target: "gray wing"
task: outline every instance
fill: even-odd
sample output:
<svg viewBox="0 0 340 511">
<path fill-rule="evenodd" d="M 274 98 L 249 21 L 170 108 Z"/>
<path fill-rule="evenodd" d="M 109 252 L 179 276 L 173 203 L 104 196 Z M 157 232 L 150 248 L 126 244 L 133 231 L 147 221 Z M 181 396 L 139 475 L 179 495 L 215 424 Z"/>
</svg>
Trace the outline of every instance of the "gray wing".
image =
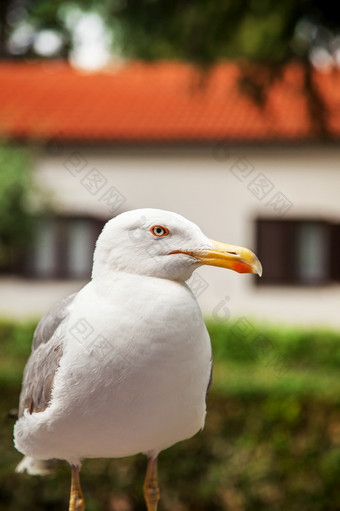
<svg viewBox="0 0 340 511">
<path fill-rule="evenodd" d="M 41 344 L 44 344 L 49 342 L 58 327 L 68 314 L 68 308 L 73 301 L 77 293 L 73 293 L 59 302 L 49 311 L 45 314 L 38 324 L 34 333 L 32 347 L 32 351 L 36 350 Z"/>
<path fill-rule="evenodd" d="M 29 413 L 44 411 L 49 404 L 52 392 L 54 377 L 59 365 L 60 359 L 62 355 L 63 343 L 61 337 L 54 335 L 57 329 L 68 315 L 68 310 L 77 293 L 74 293 L 61 301 L 48 312 L 40 321 L 34 333 L 32 347 L 32 352 L 25 367 L 21 392 L 19 402 L 19 417 L 23 415 L 24 410 L 28 408 Z"/>
</svg>

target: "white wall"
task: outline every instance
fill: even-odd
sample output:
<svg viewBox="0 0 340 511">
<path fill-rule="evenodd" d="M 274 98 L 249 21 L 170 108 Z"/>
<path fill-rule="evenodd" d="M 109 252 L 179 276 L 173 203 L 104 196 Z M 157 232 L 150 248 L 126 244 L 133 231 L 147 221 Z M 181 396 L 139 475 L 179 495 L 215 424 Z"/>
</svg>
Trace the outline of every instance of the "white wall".
<svg viewBox="0 0 340 511">
<path fill-rule="evenodd" d="M 340 220 L 340 147 L 267 148 L 225 148 L 221 146 L 214 149 L 171 150 L 151 149 L 92 149 L 81 147 L 64 147 L 56 154 L 42 150 L 37 156 L 35 175 L 38 184 L 50 194 L 57 209 L 75 213 L 88 213 L 110 217 L 110 208 L 105 202 L 105 196 L 113 186 L 125 200 L 120 209 L 154 207 L 172 210 L 180 213 L 197 223 L 208 236 L 215 239 L 254 248 L 253 220 L 259 216 L 276 217 L 272 201 L 278 192 L 284 193 L 291 206 L 285 217 L 317 217 Z M 208 286 L 199 297 L 204 313 L 221 317 L 246 315 L 259 320 L 295 323 L 340 326 L 340 286 L 310 288 L 276 287 L 258 287 L 253 284 L 254 277 L 214 268 L 204 268 L 197 270 Z M 7 314 L 19 316 L 41 314 L 47 307 L 72 288 L 79 289 L 79 282 L 51 284 L 31 282 L 5 281 L 0 285 L 0 315 Z M 251 192 L 252 182 L 260 173 L 266 181 L 268 194 L 260 200 Z M 94 171 L 101 181 L 102 188 L 96 194 L 86 175 Z M 29 300 L 18 307 L 18 296 L 25 296 Z M 237 170 L 243 166 L 244 173 Z"/>
</svg>

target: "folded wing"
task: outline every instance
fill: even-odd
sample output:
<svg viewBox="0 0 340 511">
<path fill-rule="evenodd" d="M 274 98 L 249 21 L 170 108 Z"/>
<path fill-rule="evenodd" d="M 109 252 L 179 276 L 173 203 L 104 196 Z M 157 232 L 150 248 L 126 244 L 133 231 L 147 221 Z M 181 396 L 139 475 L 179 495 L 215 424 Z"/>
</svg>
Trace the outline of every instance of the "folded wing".
<svg viewBox="0 0 340 511">
<path fill-rule="evenodd" d="M 27 362 L 24 372 L 22 387 L 19 402 L 19 418 L 27 408 L 29 413 L 44 411 L 48 406 L 50 402 L 52 392 L 54 377 L 59 365 L 63 350 L 63 340 L 58 330 L 63 321 L 67 318 L 69 309 L 77 293 L 74 293 L 61 301 L 55 306 L 42 318 L 37 327 L 34 334 L 32 346 L 32 352 Z"/>
</svg>

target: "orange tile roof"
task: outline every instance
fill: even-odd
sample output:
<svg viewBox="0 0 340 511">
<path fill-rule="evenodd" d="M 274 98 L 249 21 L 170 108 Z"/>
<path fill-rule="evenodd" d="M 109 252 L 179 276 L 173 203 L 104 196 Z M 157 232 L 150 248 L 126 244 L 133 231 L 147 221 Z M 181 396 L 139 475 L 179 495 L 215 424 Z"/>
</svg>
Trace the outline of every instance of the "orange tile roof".
<svg viewBox="0 0 340 511">
<path fill-rule="evenodd" d="M 120 68 L 93 73 L 86 73 L 75 70 L 64 62 L 0 62 L 0 135 L 22 139 L 52 140 L 57 138 L 72 141 L 145 142 L 198 142 L 225 139 L 233 141 L 292 141 L 318 138 L 311 122 L 306 99 L 302 91 L 302 71 L 296 63 L 287 67 L 282 79 L 274 84 L 269 91 L 267 105 L 262 109 L 241 92 L 238 84 L 239 68 L 234 64 L 219 64 L 206 77 L 204 85 L 198 85 L 199 80 L 192 67 L 185 64 L 166 62 L 147 64 L 136 62 L 129 63 Z M 315 79 L 323 98 L 329 107 L 328 128 L 332 138 L 340 138 L 340 71 L 327 73 L 315 72 Z"/>
</svg>

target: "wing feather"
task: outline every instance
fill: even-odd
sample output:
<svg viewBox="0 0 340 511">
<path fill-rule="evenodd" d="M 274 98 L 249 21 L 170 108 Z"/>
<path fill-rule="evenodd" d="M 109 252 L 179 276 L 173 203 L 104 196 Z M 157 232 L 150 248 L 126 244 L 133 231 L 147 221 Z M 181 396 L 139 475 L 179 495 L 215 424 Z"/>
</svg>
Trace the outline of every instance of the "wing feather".
<svg viewBox="0 0 340 511">
<path fill-rule="evenodd" d="M 48 406 L 50 402 L 55 374 L 58 369 L 63 350 L 63 340 L 60 334 L 56 333 L 58 328 L 68 315 L 69 306 L 71 305 L 76 295 L 76 292 L 61 301 L 55 306 L 42 318 L 37 327 L 33 336 L 32 351 L 25 367 L 19 403 L 19 418 L 23 413 L 26 408 L 31 413 L 44 411 Z"/>
</svg>

